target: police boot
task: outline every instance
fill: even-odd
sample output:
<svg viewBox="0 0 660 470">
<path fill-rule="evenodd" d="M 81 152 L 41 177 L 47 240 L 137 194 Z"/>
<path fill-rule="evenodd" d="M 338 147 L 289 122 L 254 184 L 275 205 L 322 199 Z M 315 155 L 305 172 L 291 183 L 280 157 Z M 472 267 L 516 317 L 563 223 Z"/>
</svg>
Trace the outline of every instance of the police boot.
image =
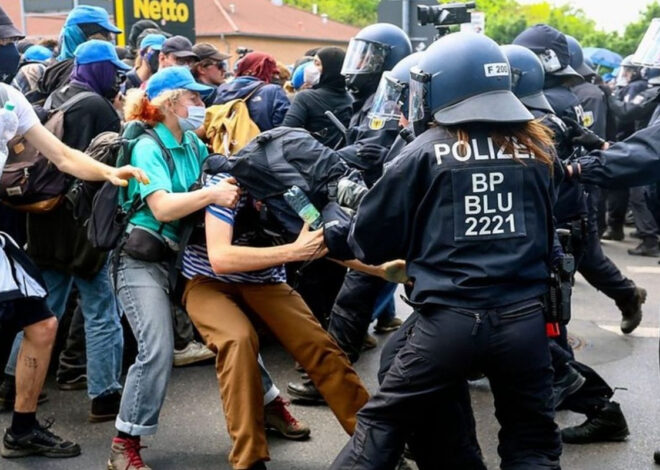
<svg viewBox="0 0 660 470">
<path fill-rule="evenodd" d="M 629 434 L 627 423 L 618 403 L 614 402 L 609 402 L 604 407 L 588 418 L 585 422 L 578 426 L 571 427 L 561 430 L 561 438 L 564 443 L 577 444 L 583 444 L 599 442 L 616 441 L 625 441 Z"/>
<path fill-rule="evenodd" d="M 635 330 L 642 320 L 642 305 L 645 301 L 647 296 L 647 290 L 636 286 L 633 297 L 627 303 L 621 303 L 617 302 L 617 305 L 621 311 L 622 317 L 620 326 L 621 330 L 624 334 L 628 334 Z"/>
<path fill-rule="evenodd" d="M 288 383 L 287 392 L 293 401 L 299 404 L 324 404 L 325 401 L 321 394 L 307 375 L 303 375 L 302 381 L 297 383 L 293 382 Z"/>
<path fill-rule="evenodd" d="M 628 249 L 628 253 L 631 255 L 653 257 L 660 257 L 660 250 L 658 247 L 658 241 L 654 238 L 647 238 L 640 243 L 636 248 L 632 249 Z"/>
<path fill-rule="evenodd" d="M 660 450 L 656 450 L 654 453 L 654 462 L 659 465 L 660 465 Z"/>
<path fill-rule="evenodd" d="M 617 227 L 608 227 L 601 237 L 601 239 L 607 240 L 620 241 L 624 240 L 624 235 L 623 226 Z"/>
</svg>

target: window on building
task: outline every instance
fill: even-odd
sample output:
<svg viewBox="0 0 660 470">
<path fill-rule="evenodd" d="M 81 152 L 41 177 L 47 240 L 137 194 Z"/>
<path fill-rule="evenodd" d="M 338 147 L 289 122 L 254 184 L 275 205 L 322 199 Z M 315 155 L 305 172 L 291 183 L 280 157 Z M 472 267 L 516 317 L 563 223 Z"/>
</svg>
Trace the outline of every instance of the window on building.
<svg viewBox="0 0 660 470">
<path fill-rule="evenodd" d="M 89 5 L 98 6 L 106 9 L 111 14 L 113 10 L 113 0 L 23 0 L 25 12 L 27 14 L 50 13 L 58 12 L 59 13 L 70 11 L 76 4 L 81 5 Z"/>
</svg>

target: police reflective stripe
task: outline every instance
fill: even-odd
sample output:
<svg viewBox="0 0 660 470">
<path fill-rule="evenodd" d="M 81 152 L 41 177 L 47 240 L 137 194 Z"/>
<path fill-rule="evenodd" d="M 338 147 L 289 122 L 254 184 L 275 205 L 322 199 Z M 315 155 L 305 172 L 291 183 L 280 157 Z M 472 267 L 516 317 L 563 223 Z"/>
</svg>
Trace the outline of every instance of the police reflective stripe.
<svg viewBox="0 0 660 470">
<path fill-rule="evenodd" d="M 501 239 L 522 237 L 526 236 L 526 229 L 524 213 L 524 204 L 522 192 L 524 175 L 522 166 L 501 167 L 452 169 L 451 173 L 454 202 L 454 240 L 459 241 L 472 241 Z"/>
</svg>

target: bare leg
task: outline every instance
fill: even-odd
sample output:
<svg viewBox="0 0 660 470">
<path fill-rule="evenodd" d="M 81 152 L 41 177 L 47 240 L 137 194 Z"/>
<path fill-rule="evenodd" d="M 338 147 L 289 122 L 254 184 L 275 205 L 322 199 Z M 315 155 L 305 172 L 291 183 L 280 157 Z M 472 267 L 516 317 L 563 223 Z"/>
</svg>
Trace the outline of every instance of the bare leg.
<svg viewBox="0 0 660 470">
<path fill-rule="evenodd" d="M 18 357 L 16 368 L 16 398 L 14 410 L 18 412 L 27 413 L 36 411 L 38 398 L 43 386 L 47 372 L 57 329 L 57 319 L 53 317 L 25 327 L 24 337 Z"/>
</svg>

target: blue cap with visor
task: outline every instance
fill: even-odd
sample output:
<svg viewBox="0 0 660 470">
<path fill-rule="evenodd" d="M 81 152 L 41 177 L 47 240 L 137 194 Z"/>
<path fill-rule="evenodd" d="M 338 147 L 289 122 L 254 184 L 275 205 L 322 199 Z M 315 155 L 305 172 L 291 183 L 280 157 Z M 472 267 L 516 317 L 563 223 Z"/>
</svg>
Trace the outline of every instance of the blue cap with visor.
<svg viewBox="0 0 660 470">
<path fill-rule="evenodd" d="M 146 92 L 149 100 L 156 98 L 157 96 L 166 91 L 182 89 L 200 93 L 202 96 L 206 96 L 212 92 L 214 88 L 196 82 L 188 67 L 180 66 L 175 66 L 160 70 L 149 79 L 146 86 Z"/>
<path fill-rule="evenodd" d="M 126 71 L 132 68 L 120 60 L 113 45 L 106 41 L 94 39 L 85 42 L 79 45 L 74 52 L 75 63 L 81 65 L 99 62 L 108 61 L 112 62 L 118 69 Z"/>
</svg>

